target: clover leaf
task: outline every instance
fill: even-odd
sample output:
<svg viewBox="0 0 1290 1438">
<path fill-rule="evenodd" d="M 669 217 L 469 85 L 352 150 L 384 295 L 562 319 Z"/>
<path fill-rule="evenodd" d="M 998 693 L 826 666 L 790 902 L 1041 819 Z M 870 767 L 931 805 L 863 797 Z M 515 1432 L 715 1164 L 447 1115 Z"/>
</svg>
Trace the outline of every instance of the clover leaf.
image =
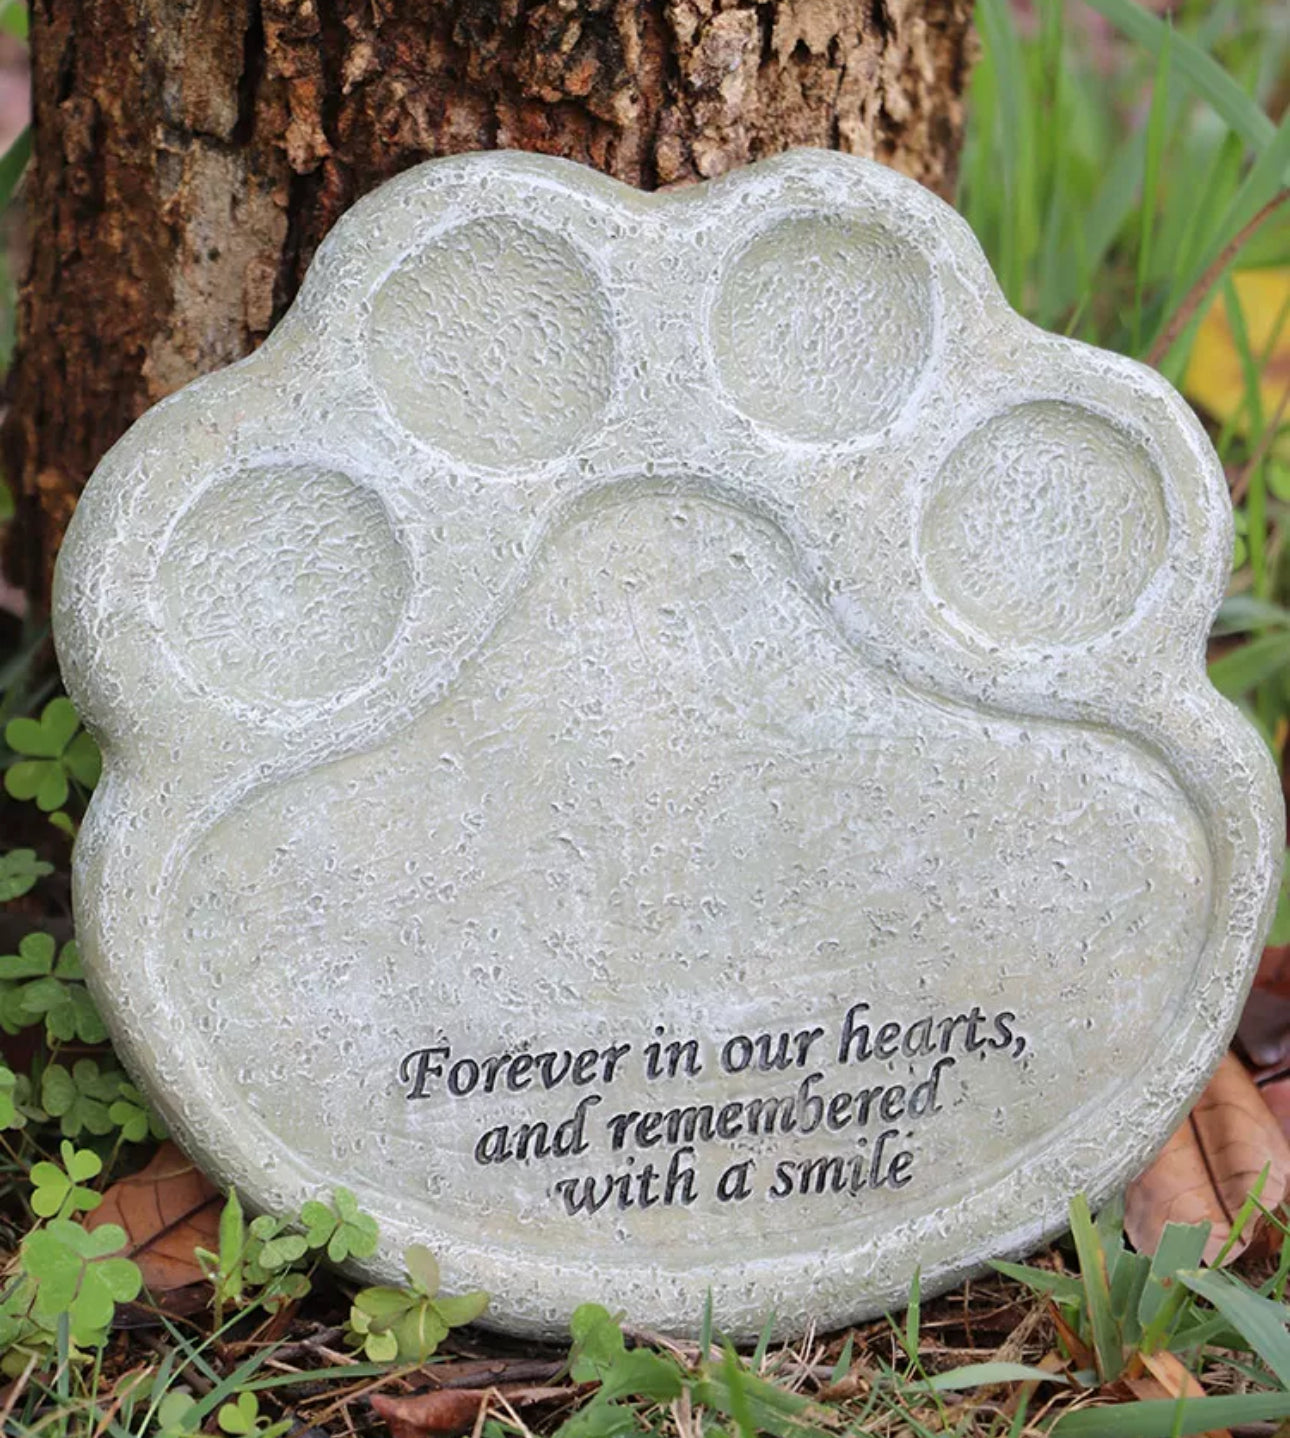
<svg viewBox="0 0 1290 1438">
<path fill-rule="evenodd" d="M 17 1107 L 16 1101 L 17 1076 L 6 1066 L 0 1063 L 0 1129 L 22 1127 L 22 1120 Z"/>
<path fill-rule="evenodd" d="M 90 1045 L 105 1042 L 108 1031 L 83 985 L 65 983 L 52 977 L 35 981 L 23 990 L 22 1005 L 27 1012 L 43 1017 L 51 1041 L 69 1042 L 75 1039 Z"/>
<path fill-rule="evenodd" d="M 103 1043 L 107 1036 L 106 1028 L 82 982 L 84 975 L 76 942 L 71 940 L 58 949 L 54 936 L 41 932 L 27 934 L 19 943 L 17 954 L 0 955 L 0 1021 L 0 1026 L 12 1033 L 43 1020 L 50 1043 L 77 1040 L 89 1044 Z"/>
<path fill-rule="evenodd" d="M 600 1381 L 613 1364 L 627 1352 L 625 1340 L 619 1324 L 603 1306 L 595 1303 L 584 1303 L 574 1310 L 570 1322 L 572 1345 L 570 1376 L 578 1383 Z"/>
<path fill-rule="evenodd" d="M 258 1399 L 255 1393 L 250 1391 L 243 1391 L 237 1395 L 236 1400 L 222 1405 L 219 1411 L 218 1418 L 219 1427 L 226 1433 L 240 1438 L 255 1431 L 258 1417 Z"/>
<path fill-rule="evenodd" d="M 302 1206 L 300 1216 L 306 1230 L 305 1236 L 309 1248 L 313 1250 L 326 1249 L 328 1259 L 337 1264 L 350 1257 L 367 1258 L 375 1252 L 378 1242 L 378 1228 L 375 1220 L 359 1208 L 355 1194 L 342 1186 L 334 1191 L 332 1207 L 313 1199 Z"/>
<path fill-rule="evenodd" d="M 412 1245 L 403 1256 L 409 1277 L 408 1288 L 380 1286 L 360 1290 L 355 1296 L 349 1319 L 349 1340 L 373 1362 L 410 1361 L 422 1362 L 433 1354 L 450 1329 L 475 1321 L 486 1309 L 489 1295 L 478 1291 L 455 1297 L 438 1297 L 439 1268 L 431 1252 L 422 1245 Z"/>
<path fill-rule="evenodd" d="M 101 757 L 97 745 L 90 735 L 79 727 L 79 719 L 70 699 L 59 697 L 48 702 L 39 719 L 24 717 L 12 719 L 5 728 L 5 742 L 20 757 L 8 767 L 5 776 L 5 789 L 15 799 L 35 801 L 41 810 L 48 813 L 61 809 L 68 799 L 71 780 L 90 790 L 97 783 L 101 770 Z"/>
<path fill-rule="evenodd" d="M 251 1434 L 258 1438 L 278 1438 L 293 1426 L 292 1420 L 281 1420 L 271 1423 L 261 1417 L 257 1395 L 252 1391 L 241 1391 L 234 1401 L 222 1405 L 218 1413 L 218 1423 L 221 1430 L 235 1438 L 250 1438 Z"/>
<path fill-rule="evenodd" d="M 123 1078 L 120 1083 L 118 1096 L 109 1109 L 109 1117 L 113 1125 L 120 1129 L 122 1137 L 126 1142 L 139 1143 L 151 1138 L 163 1141 L 168 1135 L 167 1125 L 150 1109 L 139 1090 Z"/>
<path fill-rule="evenodd" d="M 339 1220 L 328 1241 L 327 1252 L 332 1262 L 343 1262 L 347 1257 L 367 1258 L 376 1251 L 379 1235 L 375 1219 L 360 1210 L 355 1195 L 346 1188 L 340 1187 L 334 1191 L 334 1204 Z"/>
<path fill-rule="evenodd" d="M 13 850 L 0 857 L 0 903 L 6 903 L 25 894 L 34 886 L 38 879 L 54 872 L 54 865 L 37 858 L 34 850 L 25 848 Z"/>
<path fill-rule="evenodd" d="M 47 1357 L 54 1349 L 58 1336 L 33 1318 L 32 1312 L 37 1290 L 36 1282 L 20 1273 L 5 1288 L 0 1305 L 0 1372 L 11 1378 L 19 1377 L 32 1358 Z"/>
<path fill-rule="evenodd" d="M 63 1166 L 47 1161 L 36 1162 L 30 1173 L 33 1190 L 31 1206 L 37 1216 L 67 1218 L 77 1211 L 90 1211 L 101 1203 L 101 1195 L 81 1185 L 101 1172 L 103 1160 L 93 1151 L 76 1149 L 65 1139 L 59 1147 Z"/>
<path fill-rule="evenodd" d="M 619 1414 L 631 1415 L 629 1407 L 615 1401 L 628 1395 L 648 1398 L 659 1403 L 668 1403 L 681 1395 L 683 1384 L 681 1371 L 673 1360 L 645 1349 L 627 1349 L 619 1323 L 601 1304 L 587 1303 L 576 1308 L 570 1321 L 573 1344 L 571 1353 L 570 1376 L 576 1382 L 598 1382 L 601 1386 L 585 1413 L 599 1411 L 607 1431 L 618 1431 L 613 1420 Z"/>
<path fill-rule="evenodd" d="M 198 1414 L 197 1405 L 191 1393 L 181 1388 L 173 1388 L 166 1392 L 157 1403 L 155 1413 L 156 1426 L 162 1438 L 197 1438 L 201 1431 L 202 1421 Z"/>
<path fill-rule="evenodd" d="M 68 1042 L 75 1040 L 91 1045 L 103 1043 L 107 1038 L 107 1029 L 83 984 L 67 982 L 52 975 L 32 982 L 22 989 L 21 1006 L 26 1013 L 43 1017 L 50 1042 Z"/>
<path fill-rule="evenodd" d="M 249 1231 L 253 1239 L 259 1241 L 248 1249 L 248 1259 L 258 1265 L 268 1275 L 287 1268 L 305 1255 L 309 1246 L 304 1235 L 287 1231 L 286 1221 L 262 1214 L 250 1222 Z"/>
<path fill-rule="evenodd" d="M 110 1107 L 119 1095 L 123 1083 L 120 1069 L 101 1072 L 97 1063 L 90 1059 L 80 1059 L 69 1070 L 61 1064 L 52 1063 L 45 1069 L 41 1082 L 41 1104 L 51 1116 L 59 1119 L 62 1132 L 69 1138 L 76 1138 L 83 1131 L 100 1136 L 110 1133 L 116 1125 Z"/>
<path fill-rule="evenodd" d="M 143 1285 L 139 1267 L 127 1258 L 111 1257 L 126 1245 L 127 1235 L 119 1225 L 105 1224 L 91 1232 L 69 1218 L 59 1217 L 26 1235 L 20 1250 L 21 1268 L 37 1285 L 31 1312 L 38 1322 L 51 1327 L 66 1313 L 73 1343 L 94 1347 L 103 1343 L 117 1303 L 135 1299 Z"/>
<path fill-rule="evenodd" d="M 0 979 L 13 980 L 47 976 L 54 970 L 57 945 L 52 935 L 42 932 L 28 933 L 20 942 L 17 954 L 0 955 Z"/>
</svg>

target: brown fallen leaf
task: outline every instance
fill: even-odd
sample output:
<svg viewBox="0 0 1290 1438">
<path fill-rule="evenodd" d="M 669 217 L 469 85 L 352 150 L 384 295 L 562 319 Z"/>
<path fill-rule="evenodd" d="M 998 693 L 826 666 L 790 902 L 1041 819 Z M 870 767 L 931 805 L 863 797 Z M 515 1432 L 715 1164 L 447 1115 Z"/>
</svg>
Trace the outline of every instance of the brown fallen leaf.
<svg viewBox="0 0 1290 1438">
<path fill-rule="evenodd" d="M 1047 1306 L 1048 1315 L 1065 1347 L 1072 1363 L 1079 1369 L 1092 1369 L 1096 1367 L 1096 1360 L 1092 1351 L 1067 1322 L 1056 1304 L 1050 1300 Z"/>
<path fill-rule="evenodd" d="M 1283 1133 L 1290 1139 L 1290 1068 L 1284 1059 L 1277 1064 L 1265 1069 L 1255 1071 L 1253 1077 L 1261 1097 L 1280 1125 Z"/>
<path fill-rule="evenodd" d="M 1172 1352 L 1164 1351 L 1158 1353 L 1137 1355 L 1148 1370 L 1147 1375 L 1125 1379 L 1124 1385 L 1133 1397 L 1140 1400 L 1172 1400 L 1181 1397 L 1205 1397 L 1206 1391 L 1201 1383 Z M 1198 1438 L 1233 1438 L 1228 1429 L 1205 1430 Z"/>
<path fill-rule="evenodd" d="M 1250 993 L 1244 1006 L 1237 1032 L 1238 1046 L 1255 1070 L 1264 1070 L 1283 1064 L 1290 1058 L 1290 999 L 1283 990 L 1269 987 L 1256 987 Z"/>
<path fill-rule="evenodd" d="M 1154 1253 L 1166 1222 L 1212 1224 L 1203 1259 L 1212 1263 L 1231 1233 L 1231 1223 L 1265 1166 L 1269 1169 L 1261 1200 L 1267 1208 L 1276 1208 L 1285 1197 L 1290 1174 L 1290 1145 L 1247 1070 L 1232 1053 L 1228 1053 L 1190 1114 L 1145 1173 L 1131 1184 L 1126 1193 L 1125 1230 L 1139 1252 Z M 1246 1248 L 1256 1226 L 1251 1224 L 1228 1255 L 1228 1262 Z"/>
<path fill-rule="evenodd" d="M 387 1423 L 394 1438 L 422 1438 L 426 1435 L 447 1435 L 465 1432 L 474 1427 L 482 1406 L 491 1398 L 500 1397 L 514 1407 L 568 1399 L 579 1391 L 577 1387 L 536 1387 L 449 1388 L 433 1390 L 408 1397 L 393 1397 L 374 1393 L 370 1400 L 374 1412 Z"/>
<path fill-rule="evenodd" d="M 86 1228 L 94 1228 L 104 1223 L 119 1223 L 129 1237 L 126 1252 L 141 1268 L 146 1286 L 155 1296 L 204 1281 L 205 1275 L 193 1252 L 199 1247 L 214 1251 L 218 1248 L 218 1227 L 224 1196 L 179 1149 L 167 1140 L 143 1170 L 108 1187 L 100 1206 L 87 1216 Z"/>
</svg>

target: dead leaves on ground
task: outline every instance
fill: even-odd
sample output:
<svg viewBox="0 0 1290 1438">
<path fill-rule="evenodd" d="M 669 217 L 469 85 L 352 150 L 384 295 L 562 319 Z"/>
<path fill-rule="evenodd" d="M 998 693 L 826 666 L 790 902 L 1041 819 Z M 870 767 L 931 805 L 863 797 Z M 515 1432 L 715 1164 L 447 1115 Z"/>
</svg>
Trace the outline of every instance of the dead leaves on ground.
<svg viewBox="0 0 1290 1438">
<path fill-rule="evenodd" d="M 1276 1208 L 1284 1200 L 1290 1180 L 1290 1144 L 1247 1069 L 1235 1055 L 1229 1052 L 1193 1110 L 1146 1172 L 1129 1186 L 1126 1196 L 1125 1230 L 1139 1252 L 1154 1252 L 1166 1223 L 1212 1224 L 1204 1259 L 1212 1263 L 1228 1241 L 1236 1215 L 1266 1166 L 1267 1176 L 1260 1199 L 1267 1208 Z M 1254 1225 L 1248 1225 L 1228 1252 L 1229 1259 L 1244 1251 L 1253 1237 Z"/>
<path fill-rule="evenodd" d="M 394 1438 L 422 1438 L 426 1435 L 462 1434 L 474 1428 L 485 1405 L 493 1402 L 504 1410 L 549 1403 L 569 1402 L 581 1392 L 578 1385 L 552 1386 L 504 1385 L 490 1388 L 439 1388 L 406 1397 L 393 1397 L 373 1393 L 370 1401 L 374 1412 L 387 1423 Z"/>
<path fill-rule="evenodd" d="M 205 1282 L 205 1274 L 193 1251 L 198 1248 L 218 1249 L 218 1224 L 224 1196 L 172 1142 L 164 1142 L 145 1169 L 112 1185 L 105 1193 L 101 1205 L 86 1218 L 87 1229 L 106 1223 L 118 1223 L 128 1235 L 127 1256 L 140 1266 L 146 1287 L 157 1297 Z"/>
<path fill-rule="evenodd" d="M 1137 1355 L 1144 1370 L 1139 1376 L 1126 1377 L 1122 1384 L 1133 1398 L 1141 1401 L 1204 1397 L 1208 1394 L 1199 1379 L 1189 1371 L 1176 1355 L 1166 1350 L 1154 1353 Z M 1229 1429 L 1216 1429 L 1200 1434 L 1198 1438 L 1233 1438 Z"/>
</svg>

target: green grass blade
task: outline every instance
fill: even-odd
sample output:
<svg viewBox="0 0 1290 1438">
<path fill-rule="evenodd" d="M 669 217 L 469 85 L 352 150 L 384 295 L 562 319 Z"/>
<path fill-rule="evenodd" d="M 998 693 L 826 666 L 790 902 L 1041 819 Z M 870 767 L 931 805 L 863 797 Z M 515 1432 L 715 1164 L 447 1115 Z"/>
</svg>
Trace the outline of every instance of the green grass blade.
<svg viewBox="0 0 1290 1438">
<path fill-rule="evenodd" d="M 1143 298 L 1151 270 L 1153 230 L 1158 208 L 1168 102 L 1169 77 L 1173 30 L 1172 25 L 1165 25 L 1164 42 L 1160 47 L 1146 131 L 1131 347 L 1134 354 L 1141 352 Z"/>
<path fill-rule="evenodd" d="M 767 1317 L 763 1325 L 756 1348 L 751 1360 L 751 1367 L 754 1372 L 759 1372 L 763 1366 L 770 1344 L 774 1326 L 774 1314 L 770 1313 Z"/>
<path fill-rule="evenodd" d="M 1209 679 L 1221 693 L 1230 698 L 1239 697 L 1290 665 L 1290 634 L 1283 630 L 1263 635 L 1230 651 L 1209 665 Z"/>
<path fill-rule="evenodd" d="M 1054 297 L 1057 311 L 1064 311 L 1088 294 L 1095 274 L 1128 221 L 1137 199 L 1140 178 L 1143 170 L 1146 140 L 1145 131 L 1138 131 L 1117 148 L 1094 199 L 1083 207 L 1084 220 L 1071 249 L 1065 254 L 1062 269 L 1065 281 Z"/>
<path fill-rule="evenodd" d="M 849 1373 L 853 1361 L 854 1345 L 854 1332 L 849 1332 L 830 1376 L 830 1383 L 836 1385 Z"/>
<path fill-rule="evenodd" d="M 1091 1407 L 1062 1415 L 1050 1430 L 1053 1438 L 1175 1438 L 1204 1433 L 1212 1429 L 1277 1420 L 1290 1416 L 1290 1393 L 1247 1393 L 1245 1394 L 1173 1400 L 1151 1400 L 1120 1405 Z"/>
<path fill-rule="evenodd" d="M 1232 1253 L 1248 1225 L 1262 1208 L 1261 1200 L 1270 1172 L 1270 1164 L 1265 1164 L 1232 1221 L 1228 1236 L 1219 1252 L 1212 1261 L 1212 1268 L 1217 1269 L 1222 1268 Z"/>
<path fill-rule="evenodd" d="M 1256 151 L 1261 152 L 1272 143 L 1275 132 L 1274 124 L 1254 100 L 1222 66 L 1193 41 L 1179 33 L 1172 38 L 1173 64 L 1179 75 L 1216 110 L 1220 117 Z M 1133 0 L 1089 0 L 1090 6 L 1154 56 L 1158 56 L 1168 41 L 1169 26 Z"/>
<path fill-rule="evenodd" d="M 271 1358 L 279 1345 L 267 1345 L 246 1359 L 227 1375 L 221 1378 L 207 1393 L 196 1400 L 191 1416 L 193 1423 L 202 1422 L 221 1405 L 233 1398 L 263 1364 Z"/>
<path fill-rule="evenodd" d="M 1035 158 L 1030 93 L 1022 51 L 1013 16 L 1005 0 L 980 0 L 977 13 L 982 36 L 990 55 L 996 77 L 1002 147 L 1002 170 L 1004 202 L 999 260 L 1000 282 L 1010 302 L 1019 309 L 1022 305 L 1027 261 L 1034 250 L 1037 227 L 1035 204 Z"/>
<path fill-rule="evenodd" d="M 1285 172 L 1290 163 L 1290 114 L 1287 114 L 1241 184 L 1208 248 L 1189 273 L 1177 282 L 1149 344 L 1145 348 L 1149 351 L 1163 333 L 1179 303 L 1204 279 L 1208 271 L 1219 262 L 1225 250 L 1234 243 L 1242 231 L 1283 189 Z M 1171 346 L 1171 356 L 1180 351 L 1185 356 L 1191 346 L 1185 345 L 1186 333 Z M 1231 256 L 1226 267 L 1230 269 L 1240 256 L 1239 248 Z"/>
<path fill-rule="evenodd" d="M 1034 1292 L 1051 1297 L 1059 1303 L 1072 1304 L 1080 1302 L 1083 1291 L 1078 1279 L 1069 1275 L 995 1259 L 990 1265 L 996 1271 L 1025 1285 Z"/>
<path fill-rule="evenodd" d="M 1119 1330 L 1122 1345 L 1133 1348 L 1137 1346 L 1142 1336 L 1142 1327 L 1139 1317 L 1140 1304 L 1150 1277 L 1151 1260 L 1146 1254 L 1126 1252 L 1120 1254 L 1111 1283 L 1112 1310 Z"/>
<path fill-rule="evenodd" d="M 916 1267 L 911 1282 L 909 1301 L 906 1313 L 904 1340 L 907 1355 L 912 1363 L 917 1361 L 919 1350 L 921 1319 L 921 1270 Z"/>
<path fill-rule="evenodd" d="M 1264 422 L 1260 383 L 1263 366 L 1260 359 L 1253 352 L 1244 310 L 1239 299 L 1231 273 L 1222 281 L 1221 290 L 1224 311 L 1242 373 L 1243 393 L 1233 417 L 1248 416 L 1252 434 L 1262 434 Z M 1224 426 L 1229 443 L 1234 424 L 1230 427 Z M 1220 457 L 1224 456 L 1224 447 L 1219 449 Z"/>
<path fill-rule="evenodd" d="M 729 1397 L 729 1411 L 741 1438 L 757 1438 L 757 1431 L 743 1379 L 743 1369 L 733 1348 L 726 1344 L 723 1358 L 723 1370 Z"/>
<path fill-rule="evenodd" d="M 1218 613 L 1212 631 L 1216 635 L 1233 635 L 1248 632 L 1262 628 L 1281 628 L 1290 626 L 1290 609 L 1250 594 L 1237 594 L 1225 599 Z"/>
<path fill-rule="evenodd" d="M 1262 1297 L 1238 1281 L 1216 1271 L 1199 1270 L 1179 1273 L 1179 1278 L 1187 1287 L 1210 1303 L 1244 1338 L 1285 1387 L 1290 1388 L 1290 1336 L 1285 1325 L 1290 1319 L 1290 1309 L 1283 1304 Z"/>
<path fill-rule="evenodd" d="M 971 1388 L 1009 1383 L 1042 1381 L 1065 1386 L 1070 1382 L 1066 1377 L 1034 1366 L 1012 1362 L 996 1361 L 963 1366 L 937 1374 L 920 1383 L 909 1386 L 940 1392 L 949 1391 L 962 1391 Z"/>
<path fill-rule="evenodd" d="M 28 8 L 26 0 L 3 0 L 0 4 L 0 31 L 25 42 L 28 35 Z"/>
<path fill-rule="evenodd" d="M 1112 1310 L 1105 1254 L 1083 1194 L 1077 1194 L 1070 1204 L 1071 1233 L 1080 1263 L 1081 1277 L 1100 1375 L 1105 1382 L 1112 1382 L 1119 1376 L 1124 1364 L 1123 1350 Z"/>
<path fill-rule="evenodd" d="M 1139 1322 L 1144 1332 L 1144 1344 L 1151 1352 L 1163 1338 L 1172 1319 L 1184 1300 L 1188 1290 L 1178 1281 L 1177 1272 L 1196 1268 L 1200 1265 L 1211 1226 L 1206 1223 L 1191 1225 L 1167 1223 L 1151 1261 L 1150 1276 L 1139 1300 L 1138 1313 Z"/>
</svg>

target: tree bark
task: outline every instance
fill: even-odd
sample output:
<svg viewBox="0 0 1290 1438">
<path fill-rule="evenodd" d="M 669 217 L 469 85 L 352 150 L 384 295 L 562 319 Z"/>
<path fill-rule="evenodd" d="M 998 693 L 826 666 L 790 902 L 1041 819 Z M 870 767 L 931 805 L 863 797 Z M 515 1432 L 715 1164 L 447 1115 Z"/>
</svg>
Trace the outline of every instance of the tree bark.
<svg viewBox="0 0 1290 1438">
<path fill-rule="evenodd" d="M 706 178 L 794 145 L 825 146 L 881 159 L 948 196 L 954 182 L 970 48 L 970 0 L 389 0 L 32 0 L 34 152 L 26 189 L 32 247 L 21 290 L 18 343 L 0 451 L 20 505 L 9 548 L 10 572 L 38 604 L 46 602 L 54 555 L 81 488 L 101 454 L 152 402 L 256 347 L 290 302 L 319 240 L 352 201 L 387 177 L 427 157 L 480 149 L 519 148 L 569 156 L 645 189 Z"/>
</svg>

